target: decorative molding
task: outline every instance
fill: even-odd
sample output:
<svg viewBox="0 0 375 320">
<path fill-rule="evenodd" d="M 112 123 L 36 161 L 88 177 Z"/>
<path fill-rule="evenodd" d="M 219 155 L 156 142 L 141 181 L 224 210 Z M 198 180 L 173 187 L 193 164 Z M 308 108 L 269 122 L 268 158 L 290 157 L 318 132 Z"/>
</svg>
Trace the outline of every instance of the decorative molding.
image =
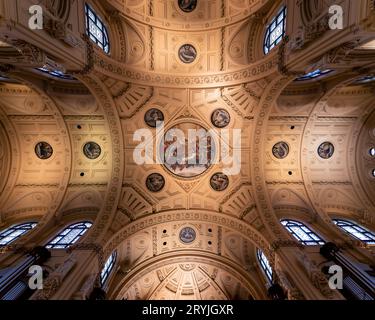
<svg viewBox="0 0 375 320">
<path fill-rule="evenodd" d="M 263 59 L 256 63 L 252 64 L 248 67 L 235 71 L 225 72 L 203 75 L 176 75 L 137 70 L 126 66 L 95 50 L 95 67 L 100 71 L 109 77 L 123 81 L 125 78 L 127 82 L 137 83 L 143 85 L 158 87 L 192 88 L 199 87 L 208 87 L 231 86 L 261 79 L 272 74 L 276 69 L 278 61 L 276 53 L 272 53 L 268 55 Z"/>
<path fill-rule="evenodd" d="M 66 120 L 81 121 L 101 121 L 105 120 L 105 117 L 102 115 L 64 115 L 64 119 Z"/>
<path fill-rule="evenodd" d="M 271 244 L 272 249 L 275 251 L 276 251 L 281 248 L 288 247 L 296 247 L 302 249 L 304 249 L 304 247 L 302 244 L 295 240 L 290 239 L 288 240 L 281 239 L 279 240 L 273 241 Z"/>
</svg>

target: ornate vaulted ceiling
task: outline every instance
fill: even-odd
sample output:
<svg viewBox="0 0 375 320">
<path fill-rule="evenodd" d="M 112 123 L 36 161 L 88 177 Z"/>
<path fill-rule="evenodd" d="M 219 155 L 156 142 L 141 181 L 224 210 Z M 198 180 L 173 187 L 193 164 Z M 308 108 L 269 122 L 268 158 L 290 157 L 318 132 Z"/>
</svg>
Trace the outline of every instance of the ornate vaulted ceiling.
<svg viewBox="0 0 375 320">
<path fill-rule="evenodd" d="M 374 81 L 356 82 L 361 77 L 374 75 L 374 49 L 360 47 L 374 36 L 374 10 L 366 16 L 357 9 L 356 18 L 346 17 L 347 22 L 358 26 L 358 30 L 344 30 L 340 37 L 318 28 L 327 4 L 289 1 L 206 0 L 180 7 L 175 0 L 88 1 L 109 28 L 110 52 L 108 56 L 85 36 L 84 1 L 77 1 L 61 7 L 61 1 L 45 1 L 51 21 L 38 35 L 22 28 L 28 16 L 21 10 L 14 23 L 7 19 L 9 13 L 18 11 L 12 4 L 0 9 L 1 21 L 0 72 L 4 77 L 0 84 L 0 227 L 27 220 L 39 221 L 37 229 L 19 241 L 19 247 L 42 243 L 70 222 L 84 219 L 95 222 L 83 243 L 76 246 L 68 259 L 58 254 L 54 265 L 80 265 L 83 260 L 76 252 L 96 251 L 88 269 L 98 271 L 113 250 L 118 251 L 118 268 L 108 289 L 109 297 L 116 299 L 266 299 L 266 281 L 256 259 L 256 248 L 261 249 L 269 258 L 290 298 L 309 298 L 308 293 L 301 293 L 303 278 L 293 280 L 293 271 L 287 271 L 288 261 L 309 280 L 314 279 L 319 251 L 303 251 L 278 221 L 283 218 L 295 218 L 310 224 L 325 238 L 358 245 L 347 236 L 339 233 L 330 220 L 335 217 L 348 217 L 374 229 L 375 181 L 373 174 L 374 160 L 367 152 L 375 142 Z M 163 164 L 137 164 L 133 156 L 139 142 L 134 140 L 134 133 L 141 129 L 151 129 L 153 144 L 159 132 L 149 122 L 161 112 L 166 130 L 173 128 L 201 128 L 215 131 L 218 145 L 226 144 L 232 154 L 239 148 L 241 170 L 223 178 L 224 160 L 193 170 L 167 167 Z M 288 37 L 267 55 L 262 51 L 265 27 L 283 4 L 288 4 Z M 82 297 L 95 280 L 90 271 L 83 271 L 84 278 L 61 285 L 74 287 L 69 296 Z M 220 134 L 220 126 L 241 131 L 241 141 L 224 141 Z M 318 79 L 295 81 L 299 77 L 318 68 L 333 70 Z M 70 75 L 75 79 L 57 77 L 37 69 L 48 66 Z M 43 141 L 52 147 L 53 153 L 38 157 L 35 147 Z M 311 286 L 319 298 L 335 298 L 315 282 Z M 368 262 L 370 253 L 356 252 L 356 256 Z M 49 298 L 57 293 L 52 290 L 45 295 Z"/>
</svg>

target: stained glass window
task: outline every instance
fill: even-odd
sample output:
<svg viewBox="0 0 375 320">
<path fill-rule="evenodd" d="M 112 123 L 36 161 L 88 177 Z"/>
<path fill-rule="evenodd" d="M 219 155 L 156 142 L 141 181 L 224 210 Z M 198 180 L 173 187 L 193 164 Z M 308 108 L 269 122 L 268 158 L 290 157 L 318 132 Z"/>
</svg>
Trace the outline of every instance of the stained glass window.
<svg viewBox="0 0 375 320">
<path fill-rule="evenodd" d="M 333 71 L 334 70 L 329 69 L 323 70 L 318 69 L 314 71 L 313 71 L 302 76 L 296 79 L 295 81 L 304 81 L 318 78 L 329 73 Z"/>
<path fill-rule="evenodd" d="M 284 227 L 300 242 L 305 245 L 323 245 L 325 242 L 316 234 L 302 223 L 292 220 L 282 220 L 281 222 Z"/>
<path fill-rule="evenodd" d="M 264 45 L 264 53 L 267 54 L 277 45 L 280 43 L 286 32 L 286 19 L 287 9 L 286 7 L 282 7 L 278 14 L 272 20 L 268 26 L 265 34 Z"/>
<path fill-rule="evenodd" d="M 88 222 L 81 222 L 79 223 L 73 224 L 69 226 L 66 228 L 61 232 L 52 240 L 46 245 L 46 248 L 51 249 L 63 249 L 67 248 L 72 245 L 79 240 L 82 235 L 92 226 L 92 223 Z"/>
<path fill-rule="evenodd" d="M 28 223 L 26 223 L 12 226 L 0 232 L 0 247 L 3 246 L 7 245 L 12 242 L 16 240 L 26 233 L 33 229 L 37 224 L 38 223 L 32 222 Z"/>
<path fill-rule="evenodd" d="M 333 222 L 340 228 L 354 237 L 368 244 L 374 245 L 375 243 L 375 234 L 372 232 L 350 221 L 338 219 L 333 219 Z"/>
<path fill-rule="evenodd" d="M 110 50 L 109 38 L 107 29 L 101 19 L 89 5 L 85 3 L 86 23 L 86 30 L 87 34 L 93 42 L 99 46 L 106 54 L 109 54 Z"/>
<path fill-rule="evenodd" d="M 44 67 L 40 67 L 42 68 L 38 68 L 36 69 L 44 73 L 48 74 L 53 77 L 58 78 L 65 80 L 76 80 L 74 77 L 68 74 L 66 74 L 59 70 L 50 70 Z"/>
<path fill-rule="evenodd" d="M 104 285 L 108 278 L 115 264 L 117 256 L 117 251 L 114 251 L 111 255 L 107 260 L 101 273 L 100 280 L 101 286 L 105 286 Z"/>
<path fill-rule="evenodd" d="M 260 264 L 266 276 L 270 283 L 272 283 L 272 276 L 273 272 L 270 264 L 267 258 L 263 252 L 259 249 L 257 249 L 257 257 Z"/>
</svg>

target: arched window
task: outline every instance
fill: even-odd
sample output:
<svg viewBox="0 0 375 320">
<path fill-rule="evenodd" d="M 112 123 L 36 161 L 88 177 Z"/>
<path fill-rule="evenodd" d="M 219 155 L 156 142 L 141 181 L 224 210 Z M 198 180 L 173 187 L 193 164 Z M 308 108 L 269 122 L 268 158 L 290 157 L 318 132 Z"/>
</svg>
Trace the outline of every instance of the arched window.
<svg viewBox="0 0 375 320">
<path fill-rule="evenodd" d="M 264 40 L 264 53 L 267 54 L 277 45 L 280 43 L 286 32 L 286 18 L 287 10 L 286 6 L 285 6 L 280 9 L 280 10 L 276 16 L 275 16 L 267 27 Z"/>
<path fill-rule="evenodd" d="M 106 54 L 109 54 L 110 48 L 109 39 L 107 29 L 104 24 L 102 20 L 86 2 L 85 6 L 86 20 L 86 30 L 87 34 L 93 42 L 99 46 Z"/>
<path fill-rule="evenodd" d="M 316 69 L 318 70 L 313 71 L 302 76 L 296 79 L 295 81 L 303 81 L 315 79 L 332 72 L 333 71 L 332 69 L 328 69 L 324 70 Z"/>
<path fill-rule="evenodd" d="M 316 234 L 302 223 L 292 220 L 281 220 L 281 222 L 290 233 L 301 243 L 305 245 L 324 245 L 325 242 Z"/>
<path fill-rule="evenodd" d="M 273 272 L 268 260 L 264 253 L 259 249 L 257 249 L 257 258 L 266 276 L 270 283 L 272 283 L 272 276 Z"/>
<path fill-rule="evenodd" d="M 375 243 L 375 234 L 372 232 L 350 221 L 338 219 L 333 219 L 333 221 L 336 225 L 347 233 L 356 238 L 368 244 L 374 245 Z"/>
<path fill-rule="evenodd" d="M 66 228 L 61 232 L 51 241 L 46 245 L 46 248 L 51 249 L 63 249 L 67 248 L 72 245 L 79 240 L 82 235 L 92 226 L 92 223 L 88 222 L 81 222 L 79 223 L 73 224 L 69 226 Z"/>
<path fill-rule="evenodd" d="M 117 251 L 114 251 L 111 255 L 107 260 L 102 271 L 100 276 L 100 280 L 101 286 L 105 286 L 104 285 L 108 278 L 115 264 L 117 256 Z"/>
<path fill-rule="evenodd" d="M 16 240 L 34 228 L 37 224 L 38 223 L 32 222 L 28 223 L 26 223 L 12 226 L 0 232 L 0 246 L 4 246 Z"/>
</svg>

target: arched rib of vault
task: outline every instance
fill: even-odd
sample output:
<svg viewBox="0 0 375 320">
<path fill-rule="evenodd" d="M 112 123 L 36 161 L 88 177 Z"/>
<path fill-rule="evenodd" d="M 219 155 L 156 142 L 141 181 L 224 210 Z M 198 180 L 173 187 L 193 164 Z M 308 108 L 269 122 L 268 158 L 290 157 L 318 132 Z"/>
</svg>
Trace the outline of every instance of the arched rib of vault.
<svg viewBox="0 0 375 320">
<path fill-rule="evenodd" d="M 266 299 L 265 289 L 262 284 L 252 279 L 251 274 L 242 269 L 227 258 L 218 256 L 210 253 L 185 250 L 182 251 L 165 254 L 149 259 L 138 265 L 126 274 L 116 287 L 110 289 L 109 296 L 114 299 L 120 299 L 124 297 L 129 287 L 144 276 L 155 270 L 173 264 L 200 264 L 212 265 L 220 269 L 228 272 L 241 282 L 250 293 L 254 299 Z M 148 298 L 152 297 L 153 292 L 148 297 Z M 215 281 L 211 277 L 211 281 Z M 227 299 L 231 297 L 226 296 Z"/>
<path fill-rule="evenodd" d="M 240 85 L 244 83 L 257 81 L 273 75 L 277 69 L 279 59 L 277 50 L 271 52 L 259 60 L 244 67 L 233 70 L 222 72 L 221 71 L 205 74 L 177 74 L 156 72 L 145 70 L 140 70 L 136 68 L 127 66 L 123 62 L 119 62 L 106 55 L 98 50 L 95 50 L 94 54 L 95 66 L 100 73 L 114 80 L 123 82 L 125 78 L 127 82 L 138 84 L 144 86 L 149 86 L 169 88 L 213 88 Z"/>
<path fill-rule="evenodd" d="M 375 133 L 374 129 L 375 121 L 375 102 L 371 101 L 363 111 L 363 115 L 359 117 L 353 127 L 348 155 L 349 173 L 355 187 L 354 189 L 364 205 L 364 209 L 359 221 L 367 225 L 370 229 L 375 230 L 375 197 L 374 179 L 371 175 L 371 169 L 369 170 L 368 166 L 364 165 L 364 158 L 367 157 L 366 160 L 370 162 L 369 151 L 369 147 L 373 146 L 372 142 L 375 140 Z M 372 135 L 370 139 L 370 128 L 372 128 Z M 375 93 L 375 88 L 372 89 Z"/>
<path fill-rule="evenodd" d="M 124 156 L 122 152 L 123 148 L 123 138 L 120 120 L 116 107 L 111 94 L 99 78 L 99 74 L 93 72 L 88 75 L 82 75 L 77 77 L 89 90 L 96 99 L 97 103 L 101 105 L 107 123 L 111 138 L 112 162 L 111 174 L 108 183 L 107 190 L 102 207 L 93 226 L 89 230 L 82 246 L 86 243 L 103 243 L 105 235 L 113 220 L 116 214 L 118 203 L 120 198 L 124 167 Z"/>
<path fill-rule="evenodd" d="M 254 189 L 254 198 L 261 218 L 266 228 L 269 241 L 272 243 L 281 240 L 291 241 L 286 231 L 279 222 L 273 208 L 263 172 L 265 160 L 263 154 L 265 154 L 264 149 L 264 137 L 266 133 L 269 116 L 273 105 L 277 100 L 282 91 L 292 79 L 291 77 L 287 77 L 275 74 L 275 78 L 267 87 L 263 94 L 256 113 L 252 150 L 253 156 L 251 160 L 252 182 Z"/>
<path fill-rule="evenodd" d="M 0 135 L 1 139 L 0 146 L 2 149 L 0 152 L 0 172 L 2 179 L 2 183 L 0 189 L 0 208 L 3 208 L 9 196 L 13 189 L 16 182 L 17 174 L 17 168 L 19 168 L 20 154 L 20 148 L 18 139 L 14 127 L 5 114 L 2 109 L 3 107 L 0 101 Z M 0 226 L 6 225 L 4 219 L 2 209 L 0 209 Z"/>
<path fill-rule="evenodd" d="M 192 212 L 189 210 L 179 210 L 177 211 L 166 211 L 144 217 L 130 223 L 111 236 L 104 247 L 104 256 L 108 257 L 120 244 L 131 236 L 142 230 L 167 223 L 174 222 L 179 222 L 183 221 L 187 223 L 192 222 L 204 222 L 213 224 L 218 226 L 222 226 L 239 233 L 246 239 L 253 243 L 256 247 L 260 248 L 272 261 L 273 252 L 270 246 L 270 241 L 262 234 L 253 227 L 244 221 L 227 215 L 222 213 L 199 210 L 195 210 Z"/>
<path fill-rule="evenodd" d="M 2 123 L 0 117 L 0 175 L 2 178 L 0 182 L 0 193 L 1 195 L 7 183 L 9 175 L 10 175 L 10 165 L 12 160 L 11 149 L 8 135 L 7 135 L 5 127 Z M 1 204 L 1 199 L 0 202 Z"/>
</svg>

